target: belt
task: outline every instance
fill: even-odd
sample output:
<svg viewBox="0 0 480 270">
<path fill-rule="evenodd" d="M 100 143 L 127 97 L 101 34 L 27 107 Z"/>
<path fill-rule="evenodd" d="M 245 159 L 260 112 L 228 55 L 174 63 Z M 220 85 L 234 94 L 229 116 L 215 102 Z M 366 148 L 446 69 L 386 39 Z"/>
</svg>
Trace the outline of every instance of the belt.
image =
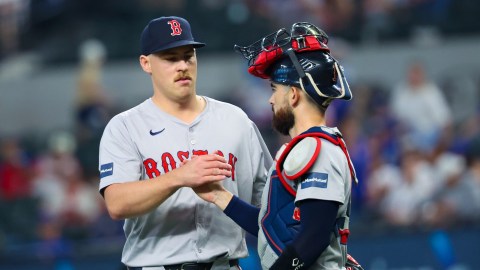
<svg viewBox="0 0 480 270">
<path fill-rule="evenodd" d="M 204 263 L 187 262 L 187 263 L 176 264 L 172 265 L 164 265 L 165 270 L 210 270 L 212 267 L 214 262 Z M 230 267 L 237 266 L 239 263 L 238 259 L 232 259 L 234 260 L 229 260 L 229 263 Z M 128 270 L 142 270 L 142 267 L 127 267 Z"/>
</svg>

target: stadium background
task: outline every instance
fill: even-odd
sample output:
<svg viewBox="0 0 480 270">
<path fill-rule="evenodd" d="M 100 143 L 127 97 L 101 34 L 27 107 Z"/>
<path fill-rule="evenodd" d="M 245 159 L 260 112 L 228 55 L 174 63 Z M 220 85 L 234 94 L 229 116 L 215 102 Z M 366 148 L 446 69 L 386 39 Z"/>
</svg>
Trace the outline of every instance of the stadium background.
<svg viewBox="0 0 480 270">
<path fill-rule="evenodd" d="M 241 106 L 259 126 L 272 153 L 286 138 L 279 136 L 270 129 L 271 110 L 267 101 L 270 93 L 267 84 L 248 75 L 245 61 L 233 51 L 233 44 L 247 45 L 261 36 L 298 21 L 309 21 L 324 29 L 331 37 L 329 45 L 344 67 L 354 93 L 352 104 L 334 103 L 328 115 L 330 124 L 339 126 L 344 133 L 360 177 L 360 185 L 355 189 L 349 250 L 368 270 L 401 269 L 473 269 L 480 250 L 480 187 L 479 165 L 480 39 L 480 2 L 464 0 L 301 0 L 297 1 L 253 0 L 104 1 L 82 0 L 0 0 L 0 269 L 46 269 L 65 270 L 124 269 L 119 261 L 123 239 L 121 223 L 109 219 L 97 190 L 98 183 L 97 160 L 99 139 L 104 126 L 111 116 L 146 99 L 151 93 L 150 80 L 138 67 L 139 36 L 143 27 L 151 18 L 164 15 L 184 16 L 191 22 L 196 39 L 208 43 L 198 54 L 199 66 L 198 92 Z M 389 99 L 400 82 L 404 81 L 412 63 L 422 63 L 428 79 L 442 91 L 451 112 L 450 131 L 440 152 L 447 162 L 436 163 L 430 159 L 431 149 L 425 149 L 428 142 L 406 139 L 408 134 L 392 112 Z M 403 188 L 402 182 L 407 178 L 406 160 L 430 185 L 417 196 L 414 189 Z M 389 208 L 374 190 L 380 186 L 393 188 L 383 191 L 401 197 L 400 203 Z M 245 270 L 257 270 L 253 237 L 248 237 L 252 256 L 242 261 Z M 441 173 L 458 180 L 442 182 L 434 172 Z M 454 201 L 459 208 L 444 208 L 443 201 Z M 405 219 L 391 218 L 405 212 Z"/>
</svg>

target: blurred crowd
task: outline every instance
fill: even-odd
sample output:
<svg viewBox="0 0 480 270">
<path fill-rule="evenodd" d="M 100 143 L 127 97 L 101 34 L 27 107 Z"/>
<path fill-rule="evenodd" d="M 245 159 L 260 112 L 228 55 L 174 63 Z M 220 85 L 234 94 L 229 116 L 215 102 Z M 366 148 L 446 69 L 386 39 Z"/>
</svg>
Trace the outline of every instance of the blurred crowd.
<svg viewBox="0 0 480 270">
<path fill-rule="evenodd" d="M 106 55 L 105 45 L 96 40 L 89 40 L 80 47 L 75 101 L 72 127 L 52 130 L 47 134 L 5 135 L 0 138 L 0 261 L 8 254 L 15 250 L 16 246 L 34 244 L 29 248 L 23 247 L 23 258 L 32 257 L 54 262 L 60 258 L 71 257 L 74 244 L 94 239 L 112 239 L 122 236 L 122 223 L 111 220 L 106 211 L 103 200 L 98 191 L 98 159 L 99 143 L 103 130 L 115 111 L 102 86 L 102 73 Z"/>
<path fill-rule="evenodd" d="M 340 119 L 340 127 L 343 131 L 360 178 L 360 184 L 354 191 L 355 207 L 359 207 L 360 220 L 364 222 L 377 222 L 396 227 L 406 227 L 422 229 L 434 229 L 477 224 L 480 220 L 480 146 L 479 81 L 475 81 L 473 77 L 464 79 L 471 82 L 470 94 L 466 94 L 451 85 L 435 82 L 429 78 L 424 64 L 418 61 L 412 61 L 405 73 L 405 79 L 389 89 L 367 85 L 356 86 L 356 98 L 351 106 L 343 111 Z M 456 99 L 463 100 L 463 110 L 458 110 L 453 106 Z"/>
<path fill-rule="evenodd" d="M 251 42 L 262 33 L 267 33 L 299 21 L 308 21 L 320 27 L 330 35 L 341 37 L 351 43 L 368 45 L 410 38 L 416 35 L 428 35 L 431 39 L 438 35 L 454 36 L 475 34 L 479 32 L 480 24 L 476 17 L 480 9 L 480 4 L 475 1 L 461 0 L 348 0 L 341 1 L 329 0 L 285 0 L 280 6 L 275 0 L 237 0 L 233 1 L 211 0 L 185 0 L 169 1 L 149 0 L 103 1 L 85 0 L 81 1 L 67 0 L 1 0 L 0 5 L 0 58 L 7 58 L 19 52 L 34 50 L 40 51 L 45 61 L 53 62 L 74 60 L 70 49 L 89 37 L 99 38 L 109 46 L 112 57 L 129 57 L 138 54 L 138 31 L 149 19 L 162 15 L 176 15 L 188 18 L 197 29 L 197 38 L 208 41 L 209 46 L 205 49 L 212 52 L 231 51 L 233 43 Z"/>
<path fill-rule="evenodd" d="M 327 113 L 328 125 L 337 126 L 344 134 L 360 183 L 353 190 L 352 224 L 367 231 L 373 228 L 428 229 L 480 226 L 480 76 L 455 75 L 442 81 L 435 81 L 428 77 L 428 71 L 422 62 L 412 61 L 398 85 L 387 86 L 371 82 L 352 82 L 354 97 L 352 102 L 334 102 Z M 102 44 L 93 40 L 82 45 L 78 73 L 77 95 L 73 128 L 54 130 L 48 136 L 34 137 L 8 136 L 0 137 L 0 252 L 13 244 L 35 242 L 43 243 L 37 251 L 42 257 L 67 252 L 70 245 L 76 241 L 122 236 L 122 222 L 114 222 L 109 218 L 98 190 L 98 146 L 103 129 L 108 121 L 118 110 L 102 89 L 101 78 L 106 51 Z M 60 18 L 73 18 L 63 11 L 91 12 L 86 19 L 109 8 L 108 14 L 114 18 L 118 11 L 126 24 L 131 23 L 132 13 L 141 9 L 145 18 L 164 10 L 171 14 L 193 17 L 191 5 L 196 6 L 210 14 L 228 17 L 228 23 L 218 24 L 210 17 L 195 17 L 192 22 L 236 36 L 242 35 L 224 28 L 229 25 L 254 24 L 259 32 L 266 33 L 300 20 L 315 23 L 331 35 L 377 43 L 385 37 L 399 37 L 407 31 L 409 25 L 434 25 L 446 31 L 461 29 L 461 23 L 453 19 L 448 27 L 443 24 L 453 16 L 451 11 L 468 9 L 464 1 L 438 0 L 407 0 L 403 1 L 381 0 L 346 1 L 286 1 L 280 5 L 271 0 L 220 1 L 216 0 L 188 1 L 135 1 L 137 10 L 132 9 L 132 1 L 126 1 L 122 4 L 110 1 L 100 4 L 95 1 L 50 1 L 0 0 L 0 60 L 34 45 L 22 43 L 39 37 L 39 33 L 24 36 L 25 29 L 51 30 L 60 26 L 48 24 Z M 234 103 L 243 108 L 258 125 L 273 155 L 279 145 L 289 139 L 274 133 L 270 125 L 271 109 L 264 104 L 268 99 L 268 90 L 262 98 L 256 81 L 248 81 L 244 89 L 219 99 Z M 224 35 L 204 37 L 212 50 L 221 48 Z M 133 41 L 120 44 L 131 47 L 129 54 L 136 45 L 138 31 L 132 29 Z M 90 20 L 89 28 L 82 32 L 74 32 L 81 38 L 95 28 Z M 109 53 L 114 57 L 116 47 L 110 47 Z M 253 90 L 258 98 L 252 100 Z M 243 36 L 249 35 L 247 27 Z"/>
</svg>

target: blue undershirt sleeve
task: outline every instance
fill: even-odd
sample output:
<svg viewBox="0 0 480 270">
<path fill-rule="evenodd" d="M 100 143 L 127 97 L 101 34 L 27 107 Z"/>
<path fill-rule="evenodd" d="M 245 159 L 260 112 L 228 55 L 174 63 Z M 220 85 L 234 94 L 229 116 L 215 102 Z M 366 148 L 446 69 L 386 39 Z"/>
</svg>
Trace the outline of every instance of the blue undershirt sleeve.
<svg viewBox="0 0 480 270">
<path fill-rule="evenodd" d="M 236 196 L 234 196 L 230 202 L 224 210 L 224 213 L 245 230 L 256 237 L 258 237 L 258 232 L 259 228 L 258 223 L 258 218 L 260 209 L 243 201 Z"/>
</svg>

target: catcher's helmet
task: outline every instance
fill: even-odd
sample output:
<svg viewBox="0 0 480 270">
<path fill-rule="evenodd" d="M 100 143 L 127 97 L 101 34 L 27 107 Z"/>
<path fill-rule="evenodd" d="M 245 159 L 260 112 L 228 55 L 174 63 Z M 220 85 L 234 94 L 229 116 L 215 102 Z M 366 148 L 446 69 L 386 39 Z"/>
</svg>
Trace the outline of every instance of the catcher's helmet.
<svg viewBox="0 0 480 270">
<path fill-rule="evenodd" d="M 289 33 L 283 28 L 246 47 L 235 46 L 236 50 L 243 54 L 244 57 L 249 60 L 249 66 L 248 71 L 253 75 L 265 79 L 269 79 L 274 82 L 289 85 L 294 85 L 300 87 L 314 100 L 323 107 L 327 107 L 333 99 L 342 99 L 349 100 L 353 97 L 343 72 L 343 69 L 334 58 L 330 55 L 330 51 L 327 45 L 328 41 L 328 37 L 325 32 L 310 23 L 300 22 L 292 25 L 291 33 Z"/>
</svg>

